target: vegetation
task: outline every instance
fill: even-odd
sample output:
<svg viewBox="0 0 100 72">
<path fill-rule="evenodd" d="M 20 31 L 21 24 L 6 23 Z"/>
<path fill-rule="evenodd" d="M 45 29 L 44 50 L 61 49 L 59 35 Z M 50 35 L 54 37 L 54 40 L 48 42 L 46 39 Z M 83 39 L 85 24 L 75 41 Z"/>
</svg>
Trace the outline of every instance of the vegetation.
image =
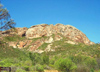
<svg viewBox="0 0 100 72">
<path fill-rule="evenodd" d="M 28 50 L 23 49 L 19 49 L 11 47 L 8 46 L 6 42 L 13 41 L 17 41 L 25 39 L 26 38 L 22 37 L 15 36 L 13 37 L 4 37 L 3 41 L 1 41 L 0 46 L 0 66 L 7 67 L 12 67 L 12 71 L 19 72 L 33 71 L 38 72 L 42 72 L 46 69 L 47 70 L 53 69 L 54 70 L 56 69 L 62 72 L 99 72 L 100 70 L 100 44 L 96 44 L 88 46 L 88 45 L 81 44 L 81 43 L 77 45 L 67 44 L 69 43 L 63 43 L 67 40 L 64 38 L 62 40 L 53 42 L 53 44 L 51 46 L 52 49 L 55 49 L 55 51 L 45 52 L 41 54 L 27 51 Z M 38 48 L 44 50 L 47 46 L 49 44 L 44 43 L 43 45 Z M 34 42 L 39 39 L 41 38 L 36 38 L 32 40 L 34 41 Z"/>
<path fill-rule="evenodd" d="M 11 41 L 15 41 L 24 40 L 26 38 L 24 37 L 19 37 L 18 35 L 14 35 L 12 36 L 8 36 L 4 37 L 4 41 L 11 42 Z"/>
<path fill-rule="evenodd" d="M 41 45 L 38 49 L 40 49 L 44 50 L 49 44 L 50 43 L 45 43 Z"/>
<path fill-rule="evenodd" d="M 68 58 L 65 59 L 61 58 L 59 59 L 55 62 L 55 67 L 57 67 L 57 69 L 62 71 L 64 72 L 68 71 L 66 72 L 69 72 L 77 68 L 78 67 L 74 64 L 76 63 L 74 63 Z"/>
</svg>

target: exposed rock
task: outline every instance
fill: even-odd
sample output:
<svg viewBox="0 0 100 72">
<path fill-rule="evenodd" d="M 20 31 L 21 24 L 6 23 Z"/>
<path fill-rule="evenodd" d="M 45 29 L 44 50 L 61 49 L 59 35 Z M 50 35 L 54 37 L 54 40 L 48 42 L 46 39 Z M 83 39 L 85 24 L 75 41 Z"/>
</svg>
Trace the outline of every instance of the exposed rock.
<svg viewBox="0 0 100 72">
<path fill-rule="evenodd" d="M 27 43 L 25 44 L 24 48 L 29 46 L 30 45 L 31 45 L 32 40 L 25 40 L 27 41 L 23 41 Z"/>
<path fill-rule="evenodd" d="M 55 38 L 55 42 L 56 41 L 63 39 L 61 36 L 56 34 L 54 40 Z"/>
<path fill-rule="evenodd" d="M 86 35 L 81 32 L 81 31 L 74 27 L 70 25 L 56 24 L 55 27 L 52 23 L 51 25 L 44 24 L 40 25 L 33 26 L 26 31 L 26 37 L 29 38 L 36 38 L 46 36 L 50 36 L 54 34 L 55 34 L 55 35 L 59 33 L 60 34 L 61 34 L 65 37 L 70 39 L 76 42 L 80 42 L 88 45 L 90 44 L 94 44 L 92 43 L 91 42 L 86 36 Z M 59 37 L 55 39 L 57 40 L 60 40 L 61 37 L 56 36 Z"/>
<path fill-rule="evenodd" d="M 12 48 L 17 48 L 17 44 L 19 43 L 15 42 L 9 42 L 8 45 L 14 47 Z"/>
<path fill-rule="evenodd" d="M 26 35 L 26 31 L 29 29 L 25 27 L 21 28 L 10 29 L 5 31 L 0 32 L 2 33 L 0 34 L 4 37 L 5 36 L 17 35 L 21 36 L 21 37 Z"/>
<path fill-rule="evenodd" d="M 19 44 L 18 46 L 17 44 L 18 48 L 23 48 L 26 44 L 27 42 L 20 41 Z"/>
<path fill-rule="evenodd" d="M 29 48 L 29 51 L 34 51 L 44 43 L 43 39 L 38 39 L 34 44 L 33 42 Z"/>
<path fill-rule="evenodd" d="M 35 38 L 45 36 L 47 35 L 47 31 L 45 29 L 46 26 L 49 26 L 46 24 L 43 24 L 39 25 L 33 26 L 26 31 L 26 37 L 29 38 Z"/>
<path fill-rule="evenodd" d="M 90 42 L 90 45 L 96 44 L 94 42 Z"/>
<path fill-rule="evenodd" d="M 45 40 L 45 43 L 52 43 L 54 41 L 52 37 L 50 37 L 50 38 Z"/>
<path fill-rule="evenodd" d="M 48 24 L 38 24 L 40 25 L 31 26 L 31 28 L 42 26 L 43 27 L 48 26 Z"/>
<path fill-rule="evenodd" d="M 0 41 L 3 40 L 3 37 L 0 37 Z"/>
<path fill-rule="evenodd" d="M 69 41 L 64 42 L 66 43 L 73 44 L 73 45 L 78 43 L 71 41 L 67 40 Z"/>
<path fill-rule="evenodd" d="M 20 41 L 18 46 L 17 44 L 18 48 L 24 48 L 30 45 L 32 41 L 33 40 L 23 40 L 25 41 Z"/>
<path fill-rule="evenodd" d="M 17 48 L 17 47 L 21 49 L 26 47 L 29 46 L 32 41 L 33 40 L 23 40 L 25 41 L 13 42 L 8 42 L 8 45 L 14 47 L 12 48 Z"/>
<path fill-rule="evenodd" d="M 51 45 L 53 44 L 49 44 L 45 50 L 43 50 L 47 52 L 52 51 L 56 51 L 53 49 L 51 49 Z"/>
<path fill-rule="evenodd" d="M 62 46 L 58 45 L 54 47 L 55 49 Z"/>
<path fill-rule="evenodd" d="M 37 50 L 39 49 L 35 50 L 34 52 L 39 53 L 40 53 L 40 54 L 44 52 L 43 50 Z"/>
<path fill-rule="evenodd" d="M 29 29 L 25 27 L 23 28 L 16 28 L 17 31 L 19 36 L 21 36 L 21 37 L 26 35 L 26 31 Z"/>
</svg>

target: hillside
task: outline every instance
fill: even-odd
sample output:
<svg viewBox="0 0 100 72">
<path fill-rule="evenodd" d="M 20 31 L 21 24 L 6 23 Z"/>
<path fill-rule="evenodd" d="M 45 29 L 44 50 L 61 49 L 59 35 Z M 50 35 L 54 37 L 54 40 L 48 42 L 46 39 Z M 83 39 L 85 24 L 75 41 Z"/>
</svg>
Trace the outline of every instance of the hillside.
<svg viewBox="0 0 100 72">
<path fill-rule="evenodd" d="M 51 70 L 56 70 L 54 69 L 64 72 L 99 72 L 100 70 L 100 44 L 96 44 L 92 42 L 87 38 L 85 34 L 76 28 L 70 25 L 57 24 L 55 25 L 42 24 L 38 25 L 32 26 L 29 28 L 25 28 L 27 27 L 21 28 L 17 28 L 4 31 L 1 31 L 0 34 L 0 42 L 1 40 L 0 47 L 0 66 L 8 66 L 12 67 L 12 70 L 17 72 L 36 71 Z"/>
</svg>

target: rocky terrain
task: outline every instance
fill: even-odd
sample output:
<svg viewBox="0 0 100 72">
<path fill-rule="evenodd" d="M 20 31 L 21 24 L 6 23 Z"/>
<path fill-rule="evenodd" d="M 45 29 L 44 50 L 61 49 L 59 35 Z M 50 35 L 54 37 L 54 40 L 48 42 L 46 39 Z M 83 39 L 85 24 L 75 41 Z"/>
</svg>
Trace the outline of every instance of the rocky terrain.
<svg viewBox="0 0 100 72">
<path fill-rule="evenodd" d="M 53 43 L 56 41 L 64 40 L 63 41 L 65 42 L 63 43 L 75 44 L 82 43 L 88 45 L 90 45 L 95 44 L 89 40 L 86 35 L 76 28 L 70 25 L 56 24 L 57 25 L 49 24 L 51 25 L 45 24 L 41 24 L 39 25 L 32 26 L 29 28 L 25 28 L 27 27 L 21 28 L 17 28 L 4 31 L 1 31 L 0 34 L 0 39 L 2 40 L 6 38 L 4 37 L 12 37 L 12 38 L 16 35 L 23 39 L 20 40 L 20 39 L 16 41 L 5 41 L 7 42 L 9 46 L 13 46 L 13 48 L 17 48 L 21 49 L 26 48 L 27 50 L 36 52 L 41 53 L 45 51 L 55 51 L 55 49 L 57 46 L 53 48 L 52 47 Z M 46 45 L 47 46 L 43 49 L 40 49 L 45 43 Z"/>
</svg>

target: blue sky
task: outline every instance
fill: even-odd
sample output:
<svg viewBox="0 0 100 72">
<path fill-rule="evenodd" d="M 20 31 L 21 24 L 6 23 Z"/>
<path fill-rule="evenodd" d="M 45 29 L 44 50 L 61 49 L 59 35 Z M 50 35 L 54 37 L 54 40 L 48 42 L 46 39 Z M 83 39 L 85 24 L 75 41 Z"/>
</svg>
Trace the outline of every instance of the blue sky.
<svg viewBox="0 0 100 72">
<path fill-rule="evenodd" d="M 74 26 L 80 30 L 84 33 L 85 33 L 88 38 L 92 41 L 96 43 L 100 42 L 100 0 L 1 0 L 1 2 L 4 6 L 5 7 L 8 9 L 11 16 L 15 21 L 17 23 L 16 27 L 27 27 L 29 28 L 30 26 L 44 23 L 49 24 L 54 24 L 54 25 L 58 23 L 61 23 L 65 25 L 69 24 L 70 25 Z"/>
</svg>

